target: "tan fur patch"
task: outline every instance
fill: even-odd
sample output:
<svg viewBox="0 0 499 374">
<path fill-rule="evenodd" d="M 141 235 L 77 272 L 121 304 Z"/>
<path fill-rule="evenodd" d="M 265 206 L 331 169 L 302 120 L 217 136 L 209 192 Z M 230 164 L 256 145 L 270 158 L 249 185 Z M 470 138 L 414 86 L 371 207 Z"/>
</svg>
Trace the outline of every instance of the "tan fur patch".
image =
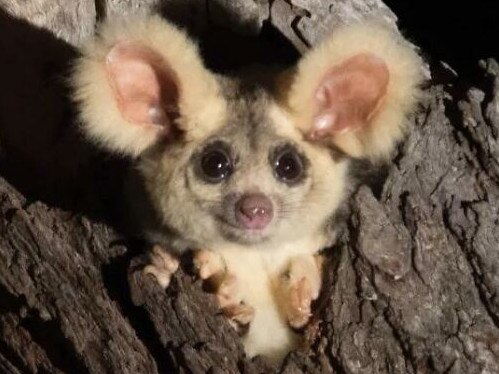
<svg viewBox="0 0 499 374">
<path fill-rule="evenodd" d="M 80 113 L 83 124 L 83 130 L 93 139 L 109 149 L 134 156 L 138 155 L 157 141 L 157 132 L 126 121 L 121 114 L 106 76 L 105 59 L 111 49 L 118 43 L 124 41 L 133 41 L 155 51 L 166 61 L 178 77 L 180 94 L 179 105 L 180 117 L 177 124 L 185 133 L 187 141 L 203 136 L 221 125 L 225 116 L 225 102 L 219 94 L 219 88 L 216 78 L 203 66 L 196 46 L 185 33 L 157 16 L 124 19 L 105 24 L 100 31 L 99 37 L 87 43 L 83 48 L 83 53 L 76 63 L 72 79 L 76 100 L 80 105 Z"/>
<path fill-rule="evenodd" d="M 291 81 L 291 87 L 286 102 L 294 116 L 295 124 L 305 133 L 310 131 L 316 108 L 313 102 L 313 96 L 321 80 L 329 69 L 340 64 L 347 59 L 359 54 L 367 53 L 381 58 L 387 65 L 390 77 L 385 97 L 382 105 L 371 120 L 371 125 L 362 131 L 350 132 L 336 135 L 333 140 L 338 147 L 354 157 L 365 156 L 376 158 L 386 157 L 392 149 L 395 141 L 401 138 L 404 132 L 406 117 L 413 109 L 419 95 L 418 87 L 422 79 L 422 61 L 410 45 L 392 31 L 375 23 L 359 23 L 341 27 L 335 30 L 333 34 L 308 53 L 300 62 L 293 78 L 287 77 L 280 82 L 284 86 Z"/>
</svg>

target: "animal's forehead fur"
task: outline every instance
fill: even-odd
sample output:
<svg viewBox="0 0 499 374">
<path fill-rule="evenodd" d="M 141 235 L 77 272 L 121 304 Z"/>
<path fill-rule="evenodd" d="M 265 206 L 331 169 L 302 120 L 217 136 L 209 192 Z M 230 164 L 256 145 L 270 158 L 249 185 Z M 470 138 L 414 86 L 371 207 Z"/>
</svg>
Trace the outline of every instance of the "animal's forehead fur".
<svg viewBox="0 0 499 374">
<path fill-rule="evenodd" d="M 221 94 L 227 104 L 227 111 L 226 118 L 223 125 L 214 136 L 227 139 L 240 151 L 246 150 L 250 152 L 254 152 L 266 147 L 270 144 L 277 142 L 282 137 L 278 135 L 278 128 L 279 124 L 270 115 L 271 109 L 275 104 L 271 94 L 265 87 L 256 82 L 250 82 L 243 80 L 227 78 L 220 79 Z"/>
</svg>

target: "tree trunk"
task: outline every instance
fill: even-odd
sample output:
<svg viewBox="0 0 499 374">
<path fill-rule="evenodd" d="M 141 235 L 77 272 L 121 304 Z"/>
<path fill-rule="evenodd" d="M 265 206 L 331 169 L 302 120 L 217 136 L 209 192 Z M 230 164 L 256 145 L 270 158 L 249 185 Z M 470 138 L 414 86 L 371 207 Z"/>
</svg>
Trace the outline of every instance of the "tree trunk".
<svg viewBox="0 0 499 374">
<path fill-rule="evenodd" d="M 317 0 L 162 1 L 85 0 L 77 3 L 54 0 L 30 1 L 0 0 L 0 249 L 0 372 L 13 373 L 206 373 L 260 373 L 265 372 L 304 373 L 334 372 L 343 373 L 499 373 L 499 65 L 492 59 L 482 62 L 464 78 L 439 61 L 429 64 L 432 77 L 408 137 L 389 166 L 383 184 L 363 185 L 351 196 L 349 217 L 336 245 L 329 250 L 322 296 L 315 306 L 314 318 L 306 329 L 303 347 L 289 355 L 280 369 L 274 368 L 263 358 L 246 359 L 238 337 L 217 309 L 213 297 L 202 290 L 201 282 L 190 274 L 188 259 L 165 293 L 152 279 L 141 274 L 144 244 L 128 238 L 116 223 L 116 188 L 124 161 L 110 159 L 82 141 L 75 127 L 63 77 L 79 44 L 104 17 L 155 7 L 197 35 L 210 68 L 223 69 L 273 54 L 276 60 L 290 62 L 336 23 L 371 15 L 393 25 L 397 17 L 379 1 L 339 0 L 328 2 Z M 212 45 L 225 46 L 217 51 L 213 57 Z"/>
</svg>

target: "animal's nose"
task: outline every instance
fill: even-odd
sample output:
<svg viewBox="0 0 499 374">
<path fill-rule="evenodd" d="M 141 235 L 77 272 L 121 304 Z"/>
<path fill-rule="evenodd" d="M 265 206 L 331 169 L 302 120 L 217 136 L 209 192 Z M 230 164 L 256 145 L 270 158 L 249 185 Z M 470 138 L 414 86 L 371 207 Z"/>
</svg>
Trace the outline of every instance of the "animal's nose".
<svg viewBox="0 0 499 374">
<path fill-rule="evenodd" d="M 235 211 L 237 221 L 243 228 L 253 230 L 260 230 L 265 228 L 271 221 L 273 217 L 273 205 L 271 200 L 263 194 L 259 193 L 252 194 L 248 194 L 241 197 L 236 204 Z"/>
</svg>

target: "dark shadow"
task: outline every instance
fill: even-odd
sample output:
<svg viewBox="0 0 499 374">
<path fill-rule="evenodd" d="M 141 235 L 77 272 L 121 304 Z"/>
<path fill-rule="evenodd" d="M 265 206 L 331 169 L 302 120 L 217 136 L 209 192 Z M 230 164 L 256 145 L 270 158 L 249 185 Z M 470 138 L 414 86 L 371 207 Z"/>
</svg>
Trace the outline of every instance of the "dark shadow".
<svg viewBox="0 0 499 374">
<path fill-rule="evenodd" d="M 112 157 L 99 151 L 87 143 L 79 132 L 67 82 L 73 60 L 78 54 L 70 45 L 55 37 L 52 33 L 10 16 L 0 9 L 0 117 L 0 175 L 31 201 L 40 200 L 51 206 L 87 215 L 97 221 L 113 221 L 111 205 L 115 204 L 119 189 L 119 178 L 126 162 Z"/>
<path fill-rule="evenodd" d="M 81 354 L 69 338 L 66 337 L 58 321 L 55 320 L 47 321 L 42 320 L 39 316 L 33 315 L 25 318 L 21 321 L 20 325 L 28 331 L 34 342 L 42 348 L 52 364 L 63 373 L 68 373 L 83 374 L 88 373 L 88 369 Z"/>
<path fill-rule="evenodd" d="M 473 2 L 459 1 L 412 1 L 386 0 L 385 2 L 399 18 L 399 25 L 405 35 L 411 39 L 435 60 L 442 60 L 448 63 L 461 74 L 468 74 L 476 65 L 479 59 L 490 57 L 499 58 L 499 25 L 497 13 L 494 9 L 496 4 L 493 0 L 478 0 Z"/>
<path fill-rule="evenodd" d="M 138 271 L 132 268 L 136 266 L 143 268 L 146 256 L 138 256 L 143 253 L 144 243 L 138 240 L 129 240 L 126 244 L 129 251 L 124 255 L 113 259 L 111 263 L 104 265 L 102 269 L 102 273 L 106 291 L 109 297 L 120 306 L 123 313 L 127 318 L 141 342 L 145 345 L 152 356 L 158 368 L 158 373 L 170 373 L 176 367 L 168 353 L 168 349 L 164 347 L 152 321 L 145 308 L 141 306 L 134 305 L 131 296 L 131 290 L 129 280 L 129 272 Z"/>
<path fill-rule="evenodd" d="M 14 296 L 4 287 L 0 283 L 0 315 L 6 315 L 11 312 L 16 315 L 21 314 L 26 314 L 19 320 L 19 327 L 24 328 L 34 344 L 38 346 L 47 356 L 53 365 L 63 372 L 80 373 L 87 373 L 85 366 L 75 350 L 73 345 L 69 342 L 62 332 L 60 327 L 55 321 L 45 321 L 40 318 L 36 310 L 31 310 L 26 308 L 27 302 L 24 296 Z M 30 372 L 24 364 L 24 360 L 18 356 L 19 352 L 17 352 L 4 342 L 0 341 L 0 353 L 7 357 L 10 362 L 23 372 L 27 373 Z M 44 372 L 44 368 L 40 367 L 40 372 Z M 57 349 L 50 349 L 55 346 Z M 23 308 L 25 312 L 20 312 Z"/>
<path fill-rule="evenodd" d="M 207 67 L 216 72 L 223 72 L 230 71 L 253 64 L 266 65 L 288 65 L 298 60 L 299 54 L 295 47 L 276 29 L 269 22 L 265 22 L 259 34 L 253 36 L 237 32 L 237 21 L 238 15 L 231 14 L 229 9 L 224 9 L 222 5 L 212 2 L 205 6 L 200 6 L 197 0 L 172 0 L 161 5 L 159 11 L 165 18 L 186 30 L 195 39 L 199 42 L 202 55 Z M 228 19 L 222 27 L 219 22 L 211 22 L 210 9 L 216 6 L 217 19 Z"/>
<path fill-rule="evenodd" d="M 55 38 L 51 33 L 14 18 L 0 10 L 0 83 L 0 174 L 30 199 L 43 199 L 51 205 L 69 208 L 74 201 L 82 197 L 73 186 L 81 186 L 85 179 L 83 171 L 85 163 L 89 157 L 89 147 L 82 142 L 74 124 L 73 115 L 65 82 L 71 60 L 77 54 L 68 44 Z"/>
<path fill-rule="evenodd" d="M 264 23 L 260 34 L 256 37 L 251 37 L 237 34 L 225 28 L 217 26 L 212 26 L 207 34 L 200 37 L 200 44 L 202 53 L 208 67 L 217 72 L 222 72 L 234 70 L 250 65 L 275 66 L 288 66 L 296 62 L 300 55 L 293 45 L 274 27 L 269 22 Z"/>
</svg>

